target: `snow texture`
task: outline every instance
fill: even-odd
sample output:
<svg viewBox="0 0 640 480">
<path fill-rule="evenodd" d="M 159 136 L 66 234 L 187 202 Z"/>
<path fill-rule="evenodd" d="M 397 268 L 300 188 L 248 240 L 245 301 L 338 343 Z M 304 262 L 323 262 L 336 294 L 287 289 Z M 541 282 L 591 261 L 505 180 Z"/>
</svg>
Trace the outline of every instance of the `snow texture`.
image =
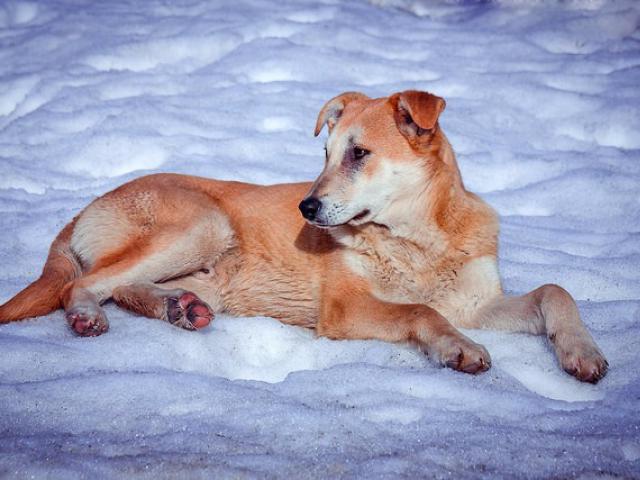
<svg viewBox="0 0 640 480">
<path fill-rule="evenodd" d="M 437 367 L 409 347 L 373 341 L 331 341 L 266 318 L 217 318 L 209 328 L 195 334 L 107 306 L 112 329 L 97 339 L 78 338 L 67 328 L 61 313 L 0 327 L 0 477 L 31 478 L 398 478 L 543 478 L 640 478 L 640 15 L 638 2 L 596 0 L 553 2 L 304 1 L 108 0 L 3 0 L 0 4 L 0 296 L 2 303 L 38 276 L 52 238 L 88 201 L 128 180 L 150 172 L 177 172 L 263 183 L 314 179 L 323 165 L 323 139 L 311 136 L 317 113 L 325 101 L 343 91 L 358 90 L 375 97 L 410 88 L 433 91 L 448 100 L 441 124 L 456 149 L 465 183 L 499 210 L 502 222 L 500 267 L 507 293 L 522 293 L 548 282 L 563 284 L 578 300 L 581 313 L 610 362 L 610 373 L 598 386 L 581 384 L 561 371 L 544 337 L 484 331 L 464 331 L 491 351 L 493 369 L 476 377 Z"/>
</svg>

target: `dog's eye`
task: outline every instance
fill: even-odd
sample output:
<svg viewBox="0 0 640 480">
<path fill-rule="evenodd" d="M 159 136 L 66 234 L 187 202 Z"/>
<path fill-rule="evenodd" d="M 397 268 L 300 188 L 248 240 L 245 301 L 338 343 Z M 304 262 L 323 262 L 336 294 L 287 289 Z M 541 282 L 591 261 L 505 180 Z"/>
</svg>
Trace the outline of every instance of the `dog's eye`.
<svg viewBox="0 0 640 480">
<path fill-rule="evenodd" d="M 369 151 L 363 148 L 358 146 L 354 146 L 353 149 L 353 153 L 354 157 L 357 161 L 362 159 L 370 153 Z"/>
</svg>

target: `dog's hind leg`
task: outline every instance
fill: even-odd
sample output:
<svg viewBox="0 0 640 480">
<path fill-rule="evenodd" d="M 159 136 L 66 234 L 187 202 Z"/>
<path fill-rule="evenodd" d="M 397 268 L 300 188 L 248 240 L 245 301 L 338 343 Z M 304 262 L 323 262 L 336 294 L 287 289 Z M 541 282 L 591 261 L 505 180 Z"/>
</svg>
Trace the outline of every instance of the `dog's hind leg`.
<svg viewBox="0 0 640 480">
<path fill-rule="evenodd" d="M 119 255 L 119 260 L 108 266 L 96 268 L 69 285 L 62 298 L 67 320 L 72 329 L 81 336 L 96 336 L 108 330 L 108 323 L 104 312 L 100 305 L 113 296 L 118 287 L 128 287 L 130 290 L 119 290 L 119 298 L 124 306 L 133 306 L 139 299 L 135 294 L 143 294 L 144 305 L 141 309 L 129 308 L 144 314 L 155 314 L 158 308 L 157 301 L 153 301 L 152 290 L 144 291 L 139 287 L 133 287 L 141 284 L 159 282 L 175 276 L 186 275 L 202 268 L 204 260 L 193 251 L 195 247 L 188 248 L 183 242 L 177 241 L 164 250 L 160 250 L 155 253 L 147 252 L 124 252 Z M 156 245 L 152 245 L 152 249 L 156 250 Z"/>
<path fill-rule="evenodd" d="M 563 369 L 581 381 L 596 383 L 606 374 L 608 363 L 585 326 L 580 317 L 575 301 L 567 291 L 556 285 L 546 284 L 525 295 L 516 297 L 499 297 L 480 309 L 470 323 L 465 323 L 465 327 L 474 328 L 498 329 L 516 332 L 524 332 L 536 334 L 545 334 L 552 343 L 559 361 Z"/>
<path fill-rule="evenodd" d="M 159 283 L 179 277 L 189 275 L 211 265 L 234 244 L 234 234 L 223 213 L 219 211 L 209 211 L 208 216 L 201 218 L 199 222 L 187 229 L 166 229 L 120 250 L 99 257 L 87 273 L 69 285 L 62 297 L 68 323 L 77 334 L 84 336 L 97 336 L 108 329 L 108 323 L 100 304 L 114 296 L 118 287 L 128 287 L 117 291 L 120 305 L 142 314 L 161 318 L 166 315 L 168 321 L 186 328 L 203 326 L 209 323 L 211 310 L 193 294 L 187 295 L 188 291 L 182 291 L 179 296 L 161 294 L 156 290 L 141 287 L 140 285 Z M 166 299 L 168 309 L 160 314 L 159 301 Z M 143 304 L 138 308 L 135 303 Z"/>
<path fill-rule="evenodd" d="M 213 310 L 194 293 L 183 289 L 165 289 L 151 283 L 142 283 L 117 287 L 113 291 L 112 298 L 117 305 L 121 307 L 143 316 L 161 319 L 181 328 L 192 330 L 205 327 L 210 323 L 214 316 Z"/>
</svg>

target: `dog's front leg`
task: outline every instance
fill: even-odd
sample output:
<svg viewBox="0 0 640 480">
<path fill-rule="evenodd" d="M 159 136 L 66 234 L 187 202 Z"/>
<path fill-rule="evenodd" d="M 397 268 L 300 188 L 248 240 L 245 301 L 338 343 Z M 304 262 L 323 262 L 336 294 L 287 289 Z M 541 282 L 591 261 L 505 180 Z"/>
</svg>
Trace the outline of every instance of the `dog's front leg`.
<svg viewBox="0 0 640 480">
<path fill-rule="evenodd" d="M 317 334 L 334 339 L 378 339 L 391 342 L 413 342 L 433 360 L 453 369 L 474 374 L 488 370 L 491 365 L 490 356 L 485 348 L 469 339 L 452 326 L 442 315 L 432 308 L 418 304 L 397 304 L 381 301 L 365 290 L 351 287 L 333 289 L 334 295 L 325 296 L 317 329 Z"/>
<path fill-rule="evenodd" d="M 547 335 L 555 350 L 559 361 L 563 369 L 581 381 L 595 383 L 605 376 L 609 364 L 581 319 L 575 301 L 567 291 L 556 285 L 546 284 L 523 296 L 511 297 L 498 297 L 480 309 L 472 320 L 465 325 L 471 328 L 487 328 Z"/>
</svg>

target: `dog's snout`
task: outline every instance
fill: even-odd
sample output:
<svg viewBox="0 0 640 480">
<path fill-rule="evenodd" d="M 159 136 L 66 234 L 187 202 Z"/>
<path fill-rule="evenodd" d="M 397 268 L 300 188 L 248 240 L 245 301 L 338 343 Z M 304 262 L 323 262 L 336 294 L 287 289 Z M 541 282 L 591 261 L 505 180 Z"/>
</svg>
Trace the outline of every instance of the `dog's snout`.
<svg viewBox="0 0 640 480">
<path fill-rule="evenodd" d="M 305 199 L 299 204 L 299 208 L 304 218 L 308 220 L 314 220 L 316 216 L 322 205 L 321 201 L 314 197 L 310 197 Z"/>
</svg>

